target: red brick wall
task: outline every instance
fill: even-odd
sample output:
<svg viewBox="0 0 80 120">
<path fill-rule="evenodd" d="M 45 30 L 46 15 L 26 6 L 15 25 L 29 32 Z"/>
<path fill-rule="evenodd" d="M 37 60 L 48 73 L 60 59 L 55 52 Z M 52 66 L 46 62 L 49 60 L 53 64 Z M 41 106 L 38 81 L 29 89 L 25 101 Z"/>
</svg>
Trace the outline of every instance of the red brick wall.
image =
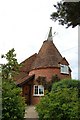
<svg viewBox="0 0 80 120">
<path fill-rule="evenodd" d="M 60 69 L 58 68 L 45 68 L 43 69 L 44 68 L 40 69 L 33 70 L 28 74 L 30 75 L 35 74 L 35 80 L 38 76 L 42 76 L 47 77 L 47 80 L 50 80 L 52 76 L 52 75 L 57 74 L 61 79 L 66 78 L 70 78 L 71 76 L 71 72 L 69 75 L 65 74 L 61 74 L 60 71 Z M 35 82 L 33 81 L 31 82 L 30 80 L 28 84 L 31 84 L 32 85 L 31 94 L 31 104 L 34 105 L 38 103 L 39 103 L 41 97 L 35 96 L 33 94 L 34 86 Z M 23 88 L 23 93 L 24 97 L 26 92 L 27 94 L 29 92 L 27 88 L 28 88 L 27 83 Z M 30 99 L 29 96 L 26 96 L 27 103 L 28 102 L 29 102 Z"/>
<path fill-rule="evenodd" d="M 60 72 L 60 68 L 44 68 L 40 69 L 37 69 L 33 70 L 28 74 L 30 75 L 35 74 L 35 79 L 39 76 L 43 76 L 47 78 L 47 80 L 50 80 L 52 76 L 53 75 L 57 74 L 60 78 L 61 79 L 67 78 L 71 78 L 71 73 L 67 74 L 61 74 Z"/>
<path fill-rule="evenodd" d="M 39 103 L 40 99 L 44 96 L 34 96 L 34 85 L 33 87 L 31 100 L 31 104 L 33 105 L 37 105 L 35 104 Z"/>
<path fill-rule="evenodd" d="M 40 99 L 40 97 L 38 96 L 33 96 L 32 99 L 32 105 L 37 105 L 35 104 L 39 103 Z"/>
</svg>

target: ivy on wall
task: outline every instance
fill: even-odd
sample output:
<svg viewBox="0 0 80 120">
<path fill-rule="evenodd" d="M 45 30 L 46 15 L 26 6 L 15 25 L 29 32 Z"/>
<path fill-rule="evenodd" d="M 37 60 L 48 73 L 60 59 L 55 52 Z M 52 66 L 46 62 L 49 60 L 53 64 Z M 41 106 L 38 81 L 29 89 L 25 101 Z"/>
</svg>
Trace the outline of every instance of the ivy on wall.
<svg viewBox="0 0 80 120">
<path fill-rule="evenodd" d="M 58 74 L 57 76 L 56 74 L 52 76 L 51 80 L 47 81 L 46 79 L 47 78 L 43 76 L 39 76 L 36 80 L 36 81 L 39 85 L 43 85 L 45 90 L 49 90 L 47 91 L 50 92 L 52 87 L 52 84 L 61 80 L 60 79 L 58 76 Z"/>
</svg>

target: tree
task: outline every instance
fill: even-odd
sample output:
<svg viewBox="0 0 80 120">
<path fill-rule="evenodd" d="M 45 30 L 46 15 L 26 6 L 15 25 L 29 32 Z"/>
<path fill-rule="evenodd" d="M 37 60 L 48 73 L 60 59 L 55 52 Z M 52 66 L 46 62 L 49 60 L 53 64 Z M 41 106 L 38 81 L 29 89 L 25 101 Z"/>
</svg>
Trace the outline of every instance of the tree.
<svg viewBox="0 0 80 120">
<path fill-rule="evenodd" d="M 56 21 L 60 22 L 58 23 L 62 25 L 67 25 L 67 28 L 71 26 L 72 26 L 72 28 L 76 27 L 78 24 L 80 26 L 80 0 L 79 1 L 79 2 L 65 2 L 65 0 L 63 0 L 59 2 L 56 3 L 58 4 L 53 6 L 56 8 L 57 12 L 53 12 L 51 15 L 51 19 L 55 21 Z"/>
<path fill-rule="evenodd" d="M 2 78 L 7 79 L 11 79 L 9 78 L 13 79 L 13 77 L 17 72 L 18 74 L 18 72 L 20 65 L 18 63 L 16 57 L 15 59 L 16 55 L 14 52 L 15 52 L 14 48 L 10 50 L 9 51 L 7 54 L 1 56 L 1 57 L 6 59 L 7 61 L 7 63 L 2 65 Z"/>
<path fill-rule="evenodd" d="M 2 90 L 3 88 L 2 95 L 2 120 L 23 120 L 24 119 L 25 105 L 24 98 L 22 98 L 20 94 L 21 94 L 21 89 L 16 86 L 13 81 L 9 81 L 5 80 L 2 84 Z"/>
<path fill-rule="evenodd" d="M 1 120 L 2 116 L 2 65 L 0 65 L 0 120 Z"/>
<path fill-rule="evenodd" d="M 24 116 L 25 108 L 25 104 L 24 99 L 21 95 L 21 89 L 16 86 L 14 79 L 14 75 L 18 72 L 19 66 L 19 65 L 16 58 L 15 59 L 16 55 L 15 53 L 14 55 L 14 51 L 16 50 L 12 49 L 6 54 L 1 56 L 3 57 L 1 58 L 6 58 L 7 62 L 6 64 L 2 65 L 2 120 L 23 120 Z"/>
<path fill-rule="evenodd" d="M 78 91 L 80 90 L 79 85 L 80 85 L 80 81 L 76 80 L 62 80 L 53 84 L 52 91 L 41 99 L 40 103 L 38 104 L 36 109 L 37 109 L 39 117 L 40 120 L 79 120 L 80 118 L 80 112 L 78 106 L 79 108 L 80 95 L 79 97 Z"/>
</svg>

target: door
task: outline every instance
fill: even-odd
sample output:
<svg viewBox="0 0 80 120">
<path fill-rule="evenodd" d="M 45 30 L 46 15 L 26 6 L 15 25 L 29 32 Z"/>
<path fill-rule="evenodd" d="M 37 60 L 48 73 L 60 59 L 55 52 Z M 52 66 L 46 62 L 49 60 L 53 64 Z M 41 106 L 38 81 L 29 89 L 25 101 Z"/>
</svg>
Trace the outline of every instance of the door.
<svg viewBox="0 0 80 120">
<path fill-rule="evenodd" d="M 24 93 L 25 101 L 29 106 L 31 103 L 31 85 L 28 85 L 24 87 L 24 92 L 23 90 Z"/>
</svg>

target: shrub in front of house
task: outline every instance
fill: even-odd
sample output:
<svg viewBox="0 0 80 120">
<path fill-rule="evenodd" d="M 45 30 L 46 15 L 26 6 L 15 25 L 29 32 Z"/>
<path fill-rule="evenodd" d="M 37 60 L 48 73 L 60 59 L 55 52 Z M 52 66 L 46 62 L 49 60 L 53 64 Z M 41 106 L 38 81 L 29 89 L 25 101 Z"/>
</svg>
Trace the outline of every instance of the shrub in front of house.
<svg viewBox="0 0 80 120">
<path fill-rule="evenodd" d="M 79 105 L 80 107 L 79 103 L 80 99 L 79 91 L 80 89 L 79 84 L 80 86 L 80 81 L 78 80 L 62 80 L 59 82 L 57 82 L 53 84 L 51 92 L 46 95 L 42 98 L 40 102 L 36 107 L 37 111 L 38 111 L 39 119 L 42 120 L 79 120 L 80 118 L 79 114 L 80 115 Z"/>
<path fill-rule="evenodd" d="M 8 80 L 4 80 L 2 83 L 2 120 L 23 120 L 24 116 L 25 109 L 25 105 L 24 98 L 21 97 L 23 96 L 19 95 L 22 93 L 21 92 L 20 88 L 19 88 L 15 85 L 13 81 Z"/>
</svg>

